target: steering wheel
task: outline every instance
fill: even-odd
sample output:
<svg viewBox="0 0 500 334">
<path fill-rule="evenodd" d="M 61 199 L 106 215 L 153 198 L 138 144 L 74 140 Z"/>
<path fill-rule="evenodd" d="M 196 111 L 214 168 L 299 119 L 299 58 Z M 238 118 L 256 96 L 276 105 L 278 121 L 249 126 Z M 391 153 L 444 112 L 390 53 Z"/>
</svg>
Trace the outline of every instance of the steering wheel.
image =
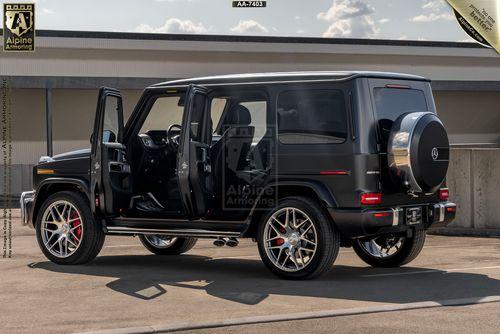
<svg viewBox="0 0 500 334">
<path fill-rule="evenodd" d="M 174 133 L 174 129 L 178 129 L 179 131 L 179 133 L 182 129 L 181 125 L 177 124 L 174 124 L 170 125 L 167 131 L 167 137 L 168 145 L 173 149 L 178 149 L 180 142 L 179 144 L 179 140 L 180 134 L 177 134 Z"/>
</svg>

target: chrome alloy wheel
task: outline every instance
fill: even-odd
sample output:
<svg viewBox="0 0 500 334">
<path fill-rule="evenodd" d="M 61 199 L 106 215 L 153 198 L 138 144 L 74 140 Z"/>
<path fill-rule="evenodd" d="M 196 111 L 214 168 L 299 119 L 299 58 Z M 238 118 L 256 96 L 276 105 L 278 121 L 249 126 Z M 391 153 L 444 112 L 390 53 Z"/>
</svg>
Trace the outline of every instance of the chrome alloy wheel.
<svg viewBox="0 0 500 334">
<path fill-rule="evenodd" d="M 370 255 L 376 258 L 387 258 L 397 253 L 401 248 L 404 242 L 405 238 L 403 237 L 392 236 L 390 237 L 379 237 L 364 241 L 360 241 L 361 247 Z"/>
<path fill-rule="evenodd" d="M 44 246 L 50 253 L 59 258 L 66 258 L 74 254 L 81 244 L 83 233 L 83 227 L 81 214 L 72 203 L 64 200 L 59 200 L 47 207 L 42 217 L 41 226 L 41 235 Z"/>
<path fill-rule="evenodd" d="M 311 262 L 316 252 L 318 239 L 316 228 L 308 215 L 299 209 L 291 207 L 286 207 L 277 211 L 268 219 L 264 228 L 264 245 L 267 256 L 276 267 L 287 272 L 295 272 L 303 269 Z"/>
<path fill-rule="evenodd" d="M 157 248 L 168 248 L 172 246 L 177 240 L 179 238 L 166 235 L 155 234 L 157 235 L 144 235 L 144 236 L 149 243 L 153 246 Z"/>
</svg>

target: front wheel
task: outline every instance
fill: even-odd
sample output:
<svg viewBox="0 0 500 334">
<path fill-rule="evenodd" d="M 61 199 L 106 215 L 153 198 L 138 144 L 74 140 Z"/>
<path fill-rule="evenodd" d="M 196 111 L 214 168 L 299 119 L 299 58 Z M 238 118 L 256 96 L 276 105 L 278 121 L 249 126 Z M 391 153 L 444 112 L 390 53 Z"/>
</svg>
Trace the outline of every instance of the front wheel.
<svg viewBox="0 0 500 334">
<path fill-rule="evenodd" d="M 84 196 L 79 193 L 70 191 L 63 191 L 52 194 L 45 200 L 40 209 L 36 221 L 36 232 L 37 240 L 42 251 L 47 258 L 53 262 L 59 264 L 81 264 L 86 263 L 94 259 L 98 254 L 102 248 L 105 238 L 105 234 L 99 223 L 94 220 L 88 201 Z"/>
<path fill-rule="evenodd" d="M 277 276 L 287 279 L 310 279 L 324 273 L 330 269 L 339 252 L 340 240 L 339 234 L 323 209 L 310 199 L 301 197 L 288 197 L 279 201 L 278 206 L 263 217 L 258 230 L 258 246 L 260 255 L 265 265 Z"/>
<path fill-rule="evenodd" d="M 423 229 L 416 229 L 412 237 L 408 237 L 396 234 L 390 234 L 369 238 L 358 239 L 354 241 L 353 248 L 357 255 L 366 263 L 374 267 L 398 267 L 409 263 L 417 257 L 421 251 L 424 245 L 426 237 L 426 231 Z"/>
<path fill-rule="evenodd" d="M 151 252 L 157 255 L 178 255 L 186 252 L 193 248 L 197 241 L 197 238 L 187 237 L 179 237 L 157 234 L 153 235 L 139 235 L 139 238 L 142 244 Z"/>
</svg>

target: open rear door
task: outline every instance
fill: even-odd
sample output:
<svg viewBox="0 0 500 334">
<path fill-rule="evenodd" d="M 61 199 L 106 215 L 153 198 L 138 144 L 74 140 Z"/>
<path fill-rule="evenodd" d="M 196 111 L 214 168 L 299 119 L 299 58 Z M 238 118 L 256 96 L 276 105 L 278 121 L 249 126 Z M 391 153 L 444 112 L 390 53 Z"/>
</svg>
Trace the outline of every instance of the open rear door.
<svg viewBox="0 0 500 334">
<path fill-rule="evenodd" d="M 208 91 L 205 87 L 191 85 L 187 92 L 180 140 L 179 155 L 177 161 L 179 183 L 182 199 L 186 210 L 190 218 L 204 217 L 209 209 L 209 203 L 213 193 L 210 159 L 210 145 L 212 137 L 208 104 Z"/>
<path fill-rule="evenodd" d="M 91 193 L 94 197 L 91 202 L 91 206 L 94 212 L 99 215 L 117 215 L 128 208 L 128 204 L 130 199 L 131 183 L 131 179 L 130 167 L 126 158 L 126 147 L 122 144 L 123 128 L 123 116 L 122 97 L 118 90 L 111 88 L 104 87 L 100 89 L 92 138 L 91 159 L 90 173 L 91 179 Z"/>
</svg>

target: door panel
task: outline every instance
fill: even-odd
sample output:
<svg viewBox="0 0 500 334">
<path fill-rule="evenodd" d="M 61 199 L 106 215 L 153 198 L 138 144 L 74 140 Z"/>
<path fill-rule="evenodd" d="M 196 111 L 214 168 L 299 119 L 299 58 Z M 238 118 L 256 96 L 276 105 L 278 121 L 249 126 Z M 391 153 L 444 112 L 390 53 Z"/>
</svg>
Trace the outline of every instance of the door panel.
<svg viewBox="0 0 500 334">
<path fill-rule="evenodd" d="M 92 138 L 91 161 L 91 189 L 94 199 L 91 203 L 92 208 L 96 214 L 105 215 L 117 215 L 128 208 L 131 191 L 131 177 L 130 168 L 126 156 L 126 147 L 122 144 L 123 128 L 123 115 L 122 98 L 119 91 L 115 89 L 104 87 L 100 89 Z"/>
<path fill-rule="evenodd" d="M 178 159 L 178 174 L 181 196 L 186 210 L 191 218 L 204 217 L 209 209 L 213 191 L 209 150 L 211 138 L 210 123 L 210 118 L 208 114 L 208 91 L 205 87 L 191 85 L 188 91 L 183 120 Z"/>
</svg>

